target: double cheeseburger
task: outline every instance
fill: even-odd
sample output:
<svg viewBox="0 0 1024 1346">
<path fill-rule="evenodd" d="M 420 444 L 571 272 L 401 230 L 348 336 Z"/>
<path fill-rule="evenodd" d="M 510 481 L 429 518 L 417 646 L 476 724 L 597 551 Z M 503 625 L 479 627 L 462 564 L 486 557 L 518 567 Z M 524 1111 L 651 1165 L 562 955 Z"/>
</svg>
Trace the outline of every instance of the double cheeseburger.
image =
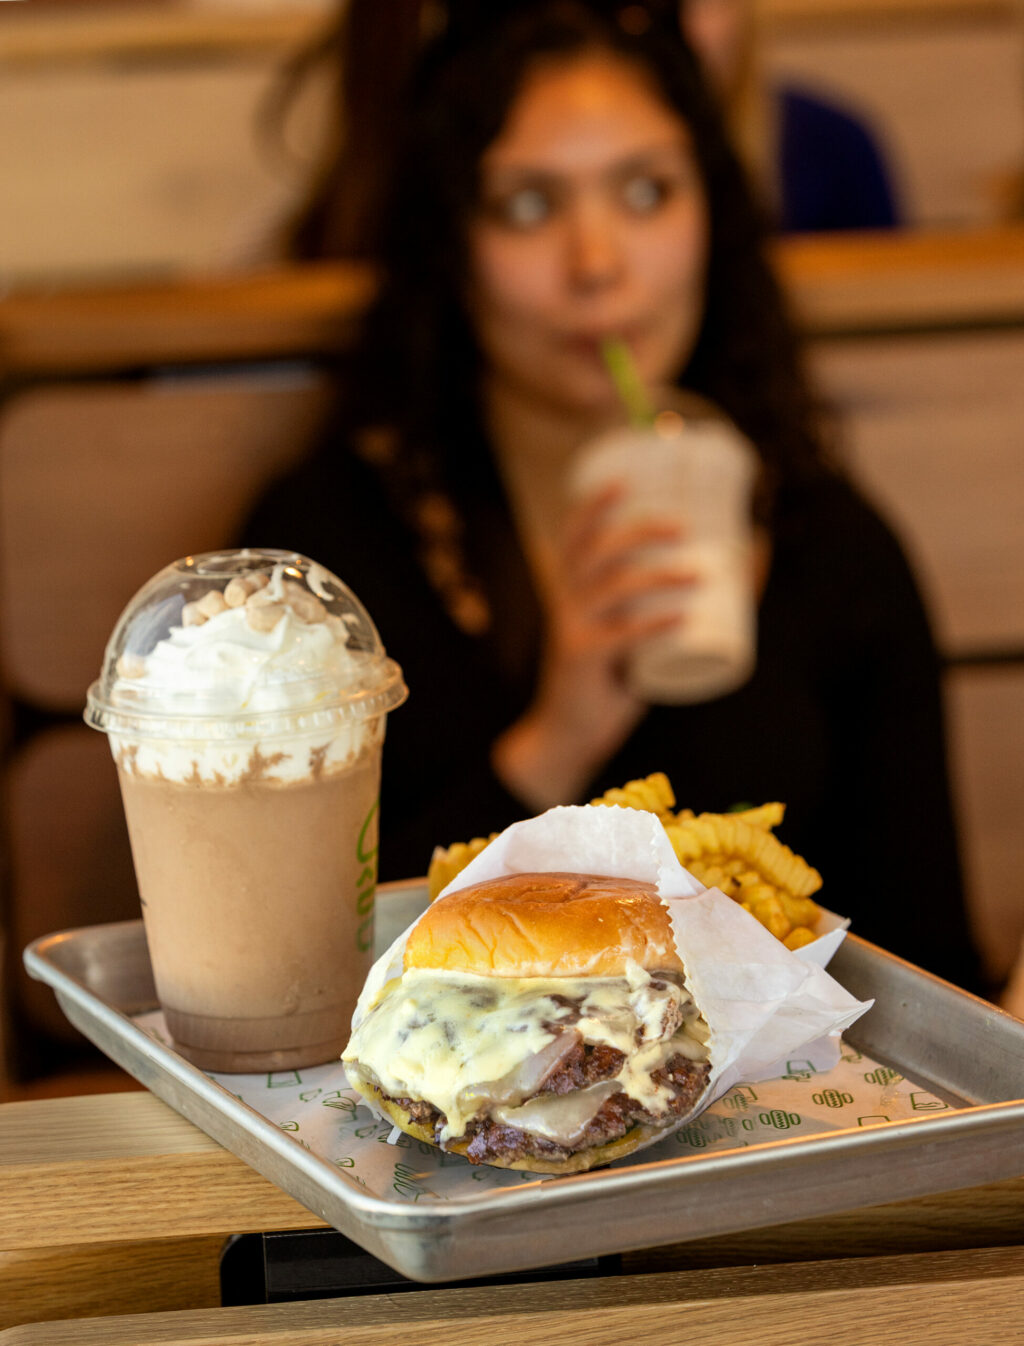
<svg viewBox="0 0 1024 1346">
<path fill-rule="evenodd" d="M 411 930 L 404 950 L 402 974 L 385 983 L 357 1022 L 342 1059 L 353 1087 L 406 1133 L 481 1164 L 546 1173 L 575 1173 L 623 1156 L 678 1127 L 708 1092 L 708 1029 L 687 989 L 668 913 L 653 886 L 642 882 L 568 873 L 527 873 L 481 882 L 436 900 Z"/>
</svg>

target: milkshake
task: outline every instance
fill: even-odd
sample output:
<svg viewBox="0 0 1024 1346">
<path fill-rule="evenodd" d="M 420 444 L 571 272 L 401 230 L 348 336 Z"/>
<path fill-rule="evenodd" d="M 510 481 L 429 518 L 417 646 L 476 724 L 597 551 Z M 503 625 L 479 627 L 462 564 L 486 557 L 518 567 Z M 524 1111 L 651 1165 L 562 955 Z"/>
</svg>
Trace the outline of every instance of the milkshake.
<svg viewBox="0 0 1024 1346">
<path fill-rule="evenodd" d="M 756 661 L 756 609 L 753 579 L 751 500 L 758 465 L 755 451 L 734 425 L 705 401 L 677 395 L 648 425 L 617 426 L 581 448 L 570 469 L 570 497 L 581 499 L 614 482 L 625 487 L 614 511 L 618 522 L 630 523 L 668 516 L 679 520 L 682 536 L 678 544 L 657 544 L 646 548 L 646 560 L 675 566 L 694 575 L 694 584 L 687 589 L 647 595 L 633 604 L 638 613 L 676 616 L 677 624 L 638 643 L 627 660 L 626 677 L 636 694 L 651 704 L 684 704 L 705 701 L 735 690 L 750 678 Z"/>
<path fill-rule="evenodd" d="M 380 765 L 386 717 L 407 695 L 398 666 L 387 657 L 368 613 L 338 578 L 296 554 L 252 550 L 186 558 L 161 571 L 131 602 L 108 644 L 102 677 L 89 691 L 86 721 L 107 732 L 119 776 L 158 996 L 176 1050 L 204 1069 L 242 1072 L 291 1069 L 335 1059 L 347 1041 L 352 1010 L 372 959 Z"/>
</svg>

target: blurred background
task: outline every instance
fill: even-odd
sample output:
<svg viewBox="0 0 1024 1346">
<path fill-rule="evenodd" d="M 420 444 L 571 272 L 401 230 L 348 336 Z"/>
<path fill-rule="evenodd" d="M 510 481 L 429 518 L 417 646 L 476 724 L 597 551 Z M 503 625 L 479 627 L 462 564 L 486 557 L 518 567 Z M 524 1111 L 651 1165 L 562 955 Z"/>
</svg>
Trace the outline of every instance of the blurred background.
<svg viewBox="0 0 1024 1346">
<path fill-rule="evenodd" d="M 45 990 L 23 978 L 19 955 L 31 938 L 68 926 L 135 917 L 137 902 L 108 745 L 81 725 L 79 711 L 117 613 L 143 580 L 174 557 L 224 544 L 262 486 L 301 451 L 324 404 L 326 376 L 373 284 L 358 263 L 283 264 L 276 232 L 297 203 L 329 128 L 327 93 L 314 82 L 278 116 L 281 69 L 334 19 L 335 4 L 312 0 L 0 0 L 0 651 L 0 715 L 4 773 L 0 1097 L 30 1094 L 62 1070 L 60 1089 L 109 1087 Z M 1019 823 L 1024 754 L 1024 0 L 758 0 L 759 59 L 768 78 L 829 96 L 860 116 L 883 145 L 901 210 L 898 229 L 779 236 L 778 257 L 824 387 L 843 412 L 850 468 L 901 533 L 922 578 L 946 664 L 949 730 L 972 913 L 993 986 L 1008 982 L 1024 935 L 1024 830 Z"/>
<path fill-rule="evenodd" d="M 0 215 L 0 286 L 176 276 L 243 267 L 267 245 L 266 230 L 299 191 L 323 126 L 315 95 L 293 108 L 285 144 L 256 131 L 284 57 L 311 41 L 336 10 L 332 0 L 6 0 L 0 16 L 0 108 L 5 129 L 0 156 L 7 205 Z M 1020 204 L 1024 123 L 1021 6 L 1016 0 L 759 0 L 762 65 L 772 75 L 836 96 L 868 117 L 887 148 L 907 222 L 917 228 L 972 228 L 1005 220 Z"/>
</svg>

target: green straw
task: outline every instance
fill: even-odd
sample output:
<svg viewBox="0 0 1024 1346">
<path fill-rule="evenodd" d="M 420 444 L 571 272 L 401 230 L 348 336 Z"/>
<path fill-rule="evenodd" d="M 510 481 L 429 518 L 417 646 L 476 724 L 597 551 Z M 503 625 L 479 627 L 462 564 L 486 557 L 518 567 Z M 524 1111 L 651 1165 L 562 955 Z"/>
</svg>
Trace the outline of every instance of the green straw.
<svg viewBox="0 0 1024 1346">
<path fill-rule="evenodd" d="M 621 338 L 606 338 L 601 345 L 602 357 L 631 423 L 636 426 L 650 427 L 654 422 L 655 410 L 647 390 L 639 375 L 629 347 Z"/>
</svg>

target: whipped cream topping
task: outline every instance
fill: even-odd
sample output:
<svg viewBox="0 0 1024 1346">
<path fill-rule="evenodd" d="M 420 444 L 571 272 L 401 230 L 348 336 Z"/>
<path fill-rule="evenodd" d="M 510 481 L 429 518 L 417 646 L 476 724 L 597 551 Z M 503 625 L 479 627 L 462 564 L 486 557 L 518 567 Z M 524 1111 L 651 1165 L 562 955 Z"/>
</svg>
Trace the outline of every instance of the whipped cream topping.
<svg viewBox="0 0 1024 1346">
<path fill-rule="evenodd" d="M 136 698 L 141 694 L 159 706 L 166 692 L 175 712 L 224 715 L 281 711 L 310 706 L 309 683 L 323 679 L 331 685 L 356 684 L 367 663 L 366 656 L 347 649 L 345 625 L 340 618 L 330 617 L 313 625 L 299 620 L 287 606 L 271 630 L 256 630 L 249 624 L 245 608 L 228 608 L 200 625 L 174 626 L 147 656 L 126 655 L 114 695 Z"/>
<path fill-rule="evenodd" d="M 339 689 L 354 695 L 373 685 L 381 661 L 378 653 L 349 649 L 347 621 L 331 613 L 306 587 L 284 579 L 279 566 L 268 579 L 263 573 L 235 578 L 223 591 L 215 587 L 181 609 L 181 620 L 147 654 L 126 651 L 119 659 L 110 701 L 116 707 L 171 719 L 211 722 L 207 741 L 193 731 L 179 738 L 170 727 L 166 736 L 111 734 L 111 747 L 122 768 L 133 773 L 198 784 L 230 784 L 244 779 L 292 782 L 350 765 L 383 736 L 383 720 L 326 720 L 322 728 L 310 726 L 318 709 L 337 703 Z M 255 717 L 301 715 L 295 734 L 282 733 L 279 719 L 272 737 L 262 738 Z"/>
</svg>

